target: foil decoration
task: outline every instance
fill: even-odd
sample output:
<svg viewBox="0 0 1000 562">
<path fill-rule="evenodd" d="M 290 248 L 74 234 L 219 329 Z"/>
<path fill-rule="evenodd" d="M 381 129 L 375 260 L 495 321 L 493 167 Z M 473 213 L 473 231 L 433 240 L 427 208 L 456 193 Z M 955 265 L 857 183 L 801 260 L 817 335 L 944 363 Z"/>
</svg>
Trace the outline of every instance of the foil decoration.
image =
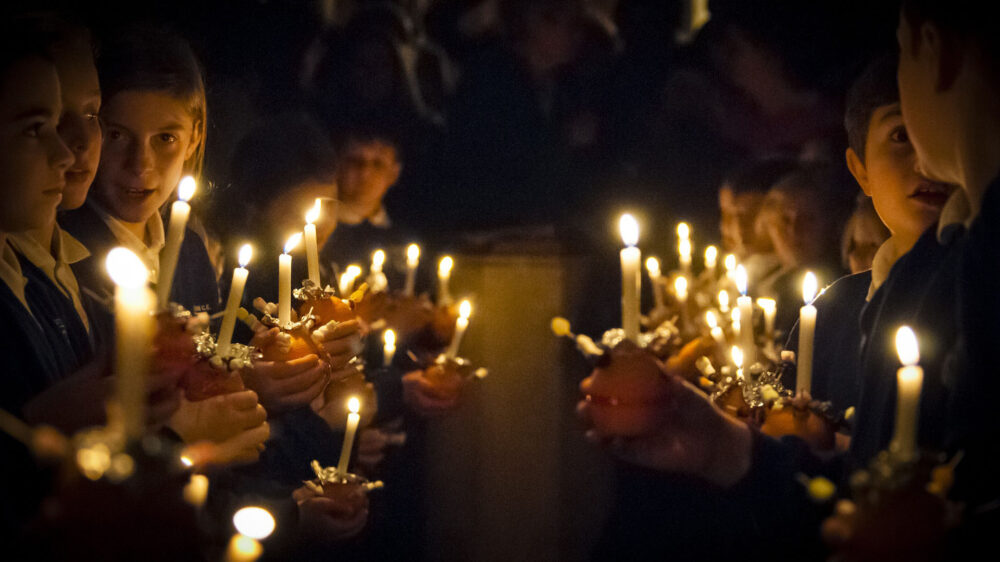
<svg viewBox="0 0 1000 562">
<path fill-rule="evenodd" d="M 317 494 L 323 494 L 322 484 L 357 484 L 367 491 L 384 488 L 384 483 L 381 481 L 370 481 L 356 474 L 348 473 L 341 475 L 336 467 L 322 467 L 317 460 L 313 460 L 310 465 L 316 475 L 319 485 L 312 481 L 304 481 L 305 485 Z"/>
<path fill-rule="evenodd" d="M 255 347 L 233 342 L 230 346 L 230 352 L 228 357 L 221 357 L 216 354 L 217 344 L 210 332 L 204 331 L 193 337 L 197 353 L 202 359 L 207 360 L 216 368 L 234 371 L 246 368 L 253 368 L 254 362 L 260 355 Z"/>
<path fill-rule="evenodd" d="M 309 278 L 302 281 L 302 286 L 293 290 L 293 297 L 297 300 L 301 301 L 316 300 L 327 298 L 336 297 L 337 293 L 334 288 L 329 285 L 322 287 L 314 283 Z"/>
</svg>

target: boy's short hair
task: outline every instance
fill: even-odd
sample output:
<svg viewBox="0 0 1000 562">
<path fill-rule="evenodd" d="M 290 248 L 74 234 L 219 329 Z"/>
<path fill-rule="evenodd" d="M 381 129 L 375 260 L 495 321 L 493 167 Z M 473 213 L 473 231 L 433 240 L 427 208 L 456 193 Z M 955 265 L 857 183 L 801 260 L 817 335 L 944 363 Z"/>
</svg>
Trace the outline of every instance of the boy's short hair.
<svg viewBox="0 0 1000 562">
<path fill-rule="evenodd" d="M 844 124 L 847 134 L 849 146 L 864 163 L 867 137 L 872 116 L 878 108 L 899 102 L 899 93 L 896 75 L 898 55 L 888 53 L 875 58 L 870 62 L 851 86 L 846 96 Z"/>
<path fill-rule="evenodd" d="M 395 151 L 398 159 L 400 155 L 400 143 L 392 126 L 374 120 L 366 122 L 355 122 L 336 127 L 332 137 L 333 146 L 339 156 L 345 156 L 350 145 L 380 143 L 392 147 Z"/>
</svg>

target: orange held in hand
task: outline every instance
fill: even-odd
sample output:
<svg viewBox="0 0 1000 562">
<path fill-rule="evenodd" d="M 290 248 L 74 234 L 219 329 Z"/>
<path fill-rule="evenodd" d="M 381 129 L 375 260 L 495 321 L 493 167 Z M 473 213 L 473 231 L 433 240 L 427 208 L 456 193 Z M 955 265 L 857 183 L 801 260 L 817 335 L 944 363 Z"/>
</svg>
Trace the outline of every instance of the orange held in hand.
<svg viewBox="0 0 1000 562">
<path fill-rule="evenodd" d="M 331 427 L 344 427 L 347 422 L 347 404 L 351 397 L 356 397 L 360 402 L 360 427 L 366 427 L 372 420 L 377 412 L 377 404 L 374 386 L 366 380 L 361 372 L 356 371 L 340 379 L 331 380 L 324 390 L 324 402 L 328 404 L 341 405 L 333 410 L 338 417 L 327 420 Z"/>
<path fill-rule="evenodd" d="M 321 326 L 326 324 L 331 321 L 343 322 L 354 319 L 356 316 L 351 302 L 333 296 L 316 299 L 309 299 L 304 302 L 298 310 L 300 318 L 303 317 L 312 310 L 312 314 L 317 317 L 316 325 Z"/>
<path fill-rule="evenodd" d="M 262 359 L 266 361 L 288 361 L 303 357 L 315 353 L 314 347 L 301 336 L 296 334 L 282 333 L 262 348 Z"/>
<path fill-rule="evenodd" d="M 244 390 L 244 385 L 239 370 L 229 370 L 226 366 L 218 367 L 213 366 L 207 359 L 201 359 L 187 371 L 179 383 L 184 392 L 185 398 L 189 401 L 198 401 L 221 395 Z"/>
<path fill-rule="evenodd" d="M 638 436 L 651 434 L 658 429 L 658 418 L 667 396 L 668 385 L 659 363 L 652 354 L 625 339 L 612 350 L 608 362 L 595 368 L 591 375 L 581 382 L 580 389 L 589 404 L 589 411 L 594 431 L 605 436 Z"/>
</svg>

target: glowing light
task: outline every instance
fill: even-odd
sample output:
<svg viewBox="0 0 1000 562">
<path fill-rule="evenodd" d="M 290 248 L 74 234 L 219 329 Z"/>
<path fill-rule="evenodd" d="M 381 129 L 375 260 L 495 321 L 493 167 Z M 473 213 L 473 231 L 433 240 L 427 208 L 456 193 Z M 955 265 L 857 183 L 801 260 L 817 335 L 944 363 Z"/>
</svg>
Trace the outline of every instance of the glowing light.
<svg viewBox="0 0 1000 562">
<path fill-rule="evenodd" d="M 409 267 L 415 267 L 419 259 L 420 253 L 420 249 L 419 245 L 415 244 L 410 244 L 407 248 L 407 259 Z"/>
<path fill-rule="evenodd" d="M 235 513 L 233 517 L 233 523 L 240 534 L 253 539 L 264 539 L 271 535 L 275 528 L 275 521 L 272 515 L 264 508 L 253 506 L 242 508 Z"/>
<path fill-rule="evenodd" d="M 763 297 L 762 298 L 758 298 L 756 302 L 759 307 L 767 313 L 772 312 L 776 310 L 776 303 L 775 299 Z"/>
<path fill-rule="evenodd" d="M 240 249 L 238 258 L 240 266 L 245 268 L 251 260 L 253 252 L 253 247 L 249 244 L 244 244 Z"/>
<path fill-rule="evenodd" d="M 391 329 L 387 329 L 384 333 L 383 337 L 385 346 L 395 347 L 396 337 L 395 332 Z"/>
<path fill-rule="evenodd" d="M 718 327 L 718 322 L 716 316 L 712 310 L 706 312 L 706 323 L 710 330 L 714 329 Z"/>
<path fill-rule="evenodd" d="M 192 467 L 194 463 L 192 459 L 186 455 L 182 455 L 180 458 L 180 462 L 186 467 Z"/>
<path fill-rule="evenodd" d="M 729 308 L 729 296 L 727 291 L 721 290 L 718 296 L 718 300 L 721 312 L 726 312 Z"/>
<path fill-rule="evenodd" d="M 645 265 L 650 277 L 655 278 L 660 277 L 661 273 L 659 261 L 656 257 L 650 257 L 646 259 Z"/>
<path fill-rule="evenodd" d="M 724 266 L 727 272 L 732 272 L 735 270 L 737 263 L 736 256 L 733 254 L 727 254 L 724 259 Z"/>
<path fill-rule="evenodd" d="M 741 349 L 737 346 L 733 346 L 731 350 L 731 354 L 734 365 L 738 368 L 741 368 L 743 363 L 743 353 Z"/>
<path fill-rule="evenodd" d="M 466 319 L 466 320 L 470 317 L 472 308 L 469 300 L 463 300 L 460 305 L 459 313 L 461 318 Z"/>
<path fill-rule="evenodd" d="M 683 276 L 678 276 L 675 280 L 674 286 L 676 295 L 682 300 L 686 299 L 687 295 L 688 283 L 687 279 Z"/>
<path fill-rule="evenodd" d="M 736 267 L 734 280 L 740 294 L 744 296 L 747 294 L 748 276 L 745 267 L 741 264 Z"/>
<path fill-rule="evenodd" d="M 385 253 L 382 249 L 378 249 L 373 253 L 372 258 L 372 268 L 380 271 L 385 261 Z"/>
<path fill-rule="evenodd" d="M 148 282 L 149 272 L 143 262 L 131 251 L 122 247 L 116 247 L 110 251 L 106 259 L 106 267 L 109 274 L 116 285 L 126 288 L 133 289 L 144 286 Z"/>
<path fill-rule="evenodd" d="M 308 224 L 312 224 L 316 222 L 319 218 L 321 209 L 321 198 L 316 198 L 313 206 L 306 214 L 305 219 Z"/>
<path fill-rule="evenodd" d="M 685 222 L 679 222 L 676 228 L 677 235 L 680 240 L 685 240 L 689 238 L 690 234 L 690 229 L 689 225 Z"/>
<path fill-rule="evenodd" d="M 195 179 L 191 176 L 184 176 L 181 180 L 178 186 L 178 199 L 185 201 L 189 201 L 194 194 L 197 186 Z"/>
<path fill-rule="evenodd" d="M 814 273 L 810 271 L 805 274 L 803 282 L 803 299 L 806 304 L 810 303 L 815 299 L 816 295 L 818 282 Z"/>
<path fill-rule="evenodd" d="M 444 256 L 439 263 L 438 272 L 440 277 L 445 277 L 449 276 L 454 264 L 453 258 L 450 256 Z"/>
<path fill-rule="evenodd" d="M 351 397 L 348 402 L 348 409 L 350 413 L 354 414 L 358 414 L 360 407 L 360 400 L 356 397 Z"/>
<path fill-rule="evenodd" d="M 621 215 L 619 222 L 619 230 L 624 243 L 627 246 L 634 246 L 638 243 L 639 233 L 639 225 L 635 218 L 630 214 L 626 214 Z"/>
<path fill-rule="evenodd" d="M 919 348 L 915 333 L 909 326 L 902 326 L 897 331 L 895 338 L 896 349 L 901 363 L 905 366 L 915 366 L 919 361 Z"/>
<path fill-rule="evenodd" d="M 284 253 L 288 254 L 296 248 L 299 244 L 303 236 L 302 232 L 297 232 L 288 238 L 284 247 Z"/>
<path fill-rule="evenodd" d="M 718 249 L 713 245 L 709 245 L 705 250 L 704 256 L 705 258 L 705 268 L 715 268 L 717 263 L 718 253 Z"/>
</svg>

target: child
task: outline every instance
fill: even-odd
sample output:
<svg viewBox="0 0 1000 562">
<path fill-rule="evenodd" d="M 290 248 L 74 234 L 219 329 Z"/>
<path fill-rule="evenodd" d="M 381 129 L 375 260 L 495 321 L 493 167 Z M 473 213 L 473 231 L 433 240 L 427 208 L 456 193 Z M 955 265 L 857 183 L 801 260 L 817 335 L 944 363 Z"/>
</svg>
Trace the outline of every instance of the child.
<svg viewBox="0 0 1000 562">
<path fill-rule="evenodd" d="M 853 274 L 862 273 L 871 269 L 876 252 L 891 234 L 880 219 L 870 199 L 866 196 L 861 196 L 856 203 L 854 211 L 845 226 L 841 241 L 841 264 Z"/>
</svg>

